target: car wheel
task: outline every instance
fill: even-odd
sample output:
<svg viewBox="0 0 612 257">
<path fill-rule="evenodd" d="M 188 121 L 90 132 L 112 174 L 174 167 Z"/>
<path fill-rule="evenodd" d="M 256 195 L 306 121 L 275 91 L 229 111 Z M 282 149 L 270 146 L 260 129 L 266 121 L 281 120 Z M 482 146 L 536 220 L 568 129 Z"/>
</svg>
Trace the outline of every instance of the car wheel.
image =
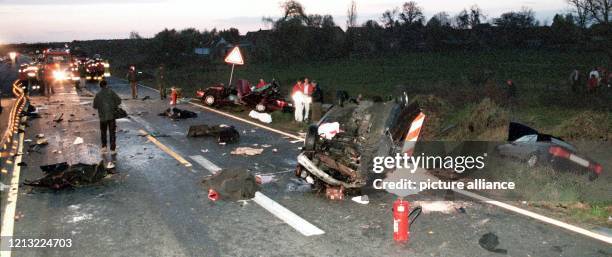
<svg viewBox="0 0 612 257">
<path fill-rule="evenodd" d="M 527 160 L 527 163 L 529 167 L 535 167 L 539 162 L 539 158 L 537 154 L 538 153 L 534 153 L 530 154 Z"/>
<path fill-rule="evenodd" d="M 317 140 L 319 136 L 318 133 L 318 126 L 316 125 L 310 125 L 308 129 L 306 136 L 304 145 L 303 150 L 308 151 L 312 151 L 315 149 Z"/>
<path fill-rule="evenodd" d="M 205 97 L 204 101 L 206 105 L 210 106 L 214 105 L 214 104 L 216 100 L 214 96 L 210 95 L 209 95 Z"/>
<path fill-rule="evenodd" d="M 256 111 L 260 112 L 264 112 L 266 110 L 266 106 L 265 105 L 260 103 L 261 104 L 257 104 L 255 107 Z"/>
</svg>

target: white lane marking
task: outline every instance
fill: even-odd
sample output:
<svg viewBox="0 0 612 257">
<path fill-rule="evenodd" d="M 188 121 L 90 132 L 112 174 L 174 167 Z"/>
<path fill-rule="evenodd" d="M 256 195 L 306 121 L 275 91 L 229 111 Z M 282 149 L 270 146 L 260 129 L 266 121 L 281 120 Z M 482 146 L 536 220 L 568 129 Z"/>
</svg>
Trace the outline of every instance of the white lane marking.
<svg viewBox="0 0 612 257">
<path fill-rule="evenodd" d="M 211 112 L 213 112 L 242 122 L 247 123 L 251 125 L 256 126 L 281 135 L 296 139 L 297 140 L 304 141 L 304 138 L 285 132 L 276 129 L 248 120 L 229 114 L 215 109 L 198 104 L 191 102 L 188 103 L 190 104 L 202 108 Z"/>
<path fill-rule="evenodd" d="M 556 220 L 533 212 L 522 209 L 512 205 L 493 200 L 465 190 L 455 189 L 454 191 L 461 194 L 487 203 L 493 205 L 524 215 L 543 222 L 547 223 L 569 230 L 607 243 L 612 245 L 612 237 L 605 236 L 579 227 Z"/>
<path fill-rule="evenodd" d="M 6 208 L 2 217 L 2 226 L 0 229 L 0 237 L 6 239 L 13 236 L 14 228 L 14 223 L 18 193 L 20 170 L 21 167 L 18 164 L 22 162 L 23 150 L 23 144 L 24 134 L 20 132 L 19 137 L 19 148 L 15 160 L 13 168 L 12 176 L 9 184 L 10 188 L 7 194 L 7 203 Z M 0 251 L 0 257 L 10 257 L 11 253 L 10 249 L 7 251 Z M 3 246 L 6 242 L 2 242 Z"/>
<path fill-rule="evenodd" d="M 218 166 L 216 165 L 204 157 L 200 155 L 195 155 L 193 156 L 189 156 L 190 158 L 203 167 L 207 169 L 210 173 L 215 174 L 221 170 L 223 170 Z"/>
<path fill-rule="evenodd" d="M 252 200 L 271 213 L 277 217 L 282 220 L 305 236 L 309 236 L 318 235 L 324 234 L 325 232 L 302 218 L 266 196 L 260 192 L 256 192 L 255 196 Z"/>
</svg>

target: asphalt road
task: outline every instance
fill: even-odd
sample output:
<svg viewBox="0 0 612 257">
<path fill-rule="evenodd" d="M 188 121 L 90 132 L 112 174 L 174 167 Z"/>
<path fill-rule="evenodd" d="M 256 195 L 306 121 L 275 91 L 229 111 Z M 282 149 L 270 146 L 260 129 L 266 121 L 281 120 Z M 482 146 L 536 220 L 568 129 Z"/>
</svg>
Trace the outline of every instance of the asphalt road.
<svg viewBox="0 0 612 257">
<path fill-rule="evenodd" d="M 100 184 L 70 190 L 54 191 L 20 186 L 17 208 L 19 219 L 15 221 L 14 238 L 72 238 L 72 248 L 35 248 L 13 250 L 13 256 L 487 256 L 498 255 L 479 247 L 478 240 L 489 231 L 499 237 L 499 248 L 508 250 L 507 256 L 612 256 L 610 245 L 482 203 L 473 202 L 455 195 L 454 204 L 464 207 L 465 212 L 453 211 L 449 213 L 434 212 L 422 214 L 411 227 L 411 238 L 408 244 L 398 245 L 392 239 L 392 203 L 396 197 L 382 191 L 368 192 L 370 204 L 363 205 L 350 201 L 330 201 L 320 194 L 287 190 L 300 144 L 277 134 L 185 104 L 178 107 L 196 112 L 198 118 L 174 121 L 157 115 L 169 106 L 160 100 L 157 92 L 141 87 L 139 97 L 150 96 L 152 100 L 130 100 L 128 84 L 118 79 L 110 79 L 111 88 L 123 98 L 123 105 L 132 118 L 118 121 L 118 149 L 117 174 L 107 178 Z M 33 104 L 38 107 L 43 117 L 31 121 L 25 137 L 32 140 L 39 132 L 49 139 L 49 144 L 39 152 L 25 153 L 21 181 L 42 176 L 38 166 L 64 161 L 77 162 L 100 160 L 97 116 L 91 106 L 92 97 L 77 95 L 71 87 L 57 85 L 56 95 L 50 98 L 34 97 Z M 275 173 L 279 181 L 263 185 L 261 192 L 324 231 L 323 235 L 306 237 L 252 201 L 243 202 L 209 201 L 200 181 L 211 174 L 209 165 L 199 163 L 189 156 L 200 156 L 222 168 L 238 167 L 247 168 L 253 173 Z M 225 124 L 235 126 L 241 133 L 240 143 L 233 145 L 219 145 L 212 139 L 202 138 L 192 139 L 185 136 L 188 127 L 194 124 Z M 192 163 L 192 169 L 186 168 L 138 133 L 140 129 L 167 135 L 157 139 Z M 230 155 L 230 151 L 239 146 L 261 147 L 264 143 L 270 145 L 261 155 L 248 157 Z M 51 120 L 59 113 L 64 113 L 64 121 L 56 123 Z M 85 140 L 80 146 L 72 144 L 77 135 Z M 95 93 L 98 87 L 91 83 L 88 88 Z M 425 198 L 419 195 L 410 197 L 410 201 Z"/>
</svg>

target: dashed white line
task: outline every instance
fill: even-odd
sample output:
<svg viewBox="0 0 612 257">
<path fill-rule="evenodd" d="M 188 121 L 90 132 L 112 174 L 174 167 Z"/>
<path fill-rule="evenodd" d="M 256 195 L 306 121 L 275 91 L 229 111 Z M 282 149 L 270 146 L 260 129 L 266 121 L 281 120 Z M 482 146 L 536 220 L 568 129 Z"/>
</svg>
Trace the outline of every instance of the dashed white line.
<svg viewBox="0 0 612 257">
<path fill-rule="evenodd" d="M 190 158 L 213 174 L 215 174 L 221 170 L 223 170 L 218 166 L 216 165 L 204 157 L 200 155 L 192 155 L 194 156 L 189 156 Z"/>
<path fill-rule="evenodd" d="M 299 232 L 306 236 L 320 235 L 325 233 L 325 232 L 302 218 L 266 196 L 260 192 L 256 192 L 253 201 L 258 204 L 265 209 L 295 229 Z"/>
</svg>

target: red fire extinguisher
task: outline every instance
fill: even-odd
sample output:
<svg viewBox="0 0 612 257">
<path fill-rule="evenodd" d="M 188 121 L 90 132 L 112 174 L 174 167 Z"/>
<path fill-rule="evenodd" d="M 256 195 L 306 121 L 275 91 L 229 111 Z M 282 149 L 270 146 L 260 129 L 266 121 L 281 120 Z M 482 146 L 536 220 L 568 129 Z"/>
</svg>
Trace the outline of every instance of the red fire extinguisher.
<svg viewBox="0 0 612 257">
<path fill-rule="evenodd" d="M 416 219 L 420 214 L 422 210 L 420 206 L 415 208 L 414 210 L 410 211 L 410 202 L 406 201 L 399 197 L 393 204 L 393 231 L 394 229 L 393 237 L 396 242 L 401 242 L 403 243 L 408 241 L 410 237 L 410 226 Z"/>
</svg>

